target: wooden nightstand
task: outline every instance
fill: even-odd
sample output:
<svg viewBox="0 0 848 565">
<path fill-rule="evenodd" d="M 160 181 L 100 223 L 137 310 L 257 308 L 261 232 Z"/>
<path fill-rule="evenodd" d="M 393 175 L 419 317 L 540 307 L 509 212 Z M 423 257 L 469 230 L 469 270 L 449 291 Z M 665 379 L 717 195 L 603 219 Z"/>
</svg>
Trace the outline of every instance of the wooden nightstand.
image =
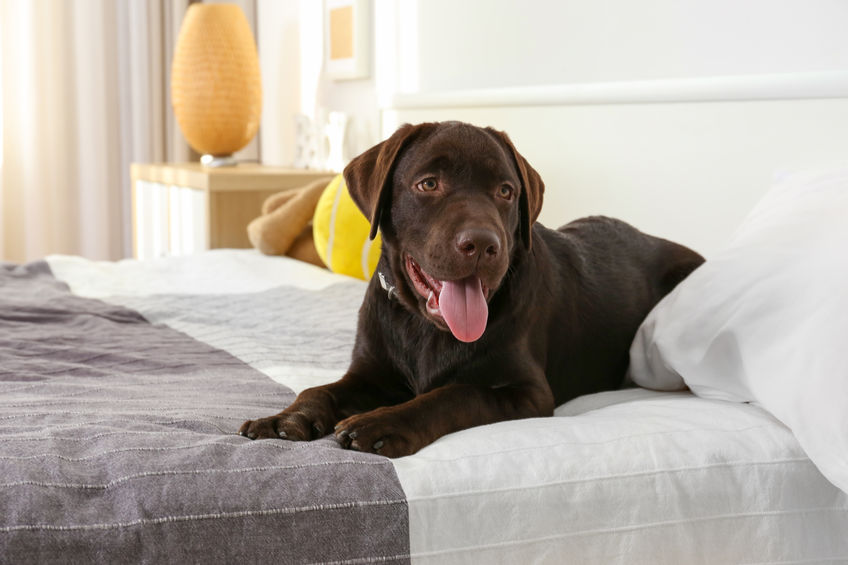
<svg viewBox="0 0 848 565">
<path fill-rule="evenodd" d="M 251 248 L 246 231 L 249 222 L 260 215 L 262 202 L 270 195 L 285 189 L 298 188 L 321 178 L 331 178 L 333 173 L 248 164 L 240 164 L 234 167 L 209 168 L 196 163 L 177 163 L 143 164 L 131 164 L 132 196 L 133 245 L 134 257 L 141 259 L 184 254 L 215 248 Z"/>
</svg>

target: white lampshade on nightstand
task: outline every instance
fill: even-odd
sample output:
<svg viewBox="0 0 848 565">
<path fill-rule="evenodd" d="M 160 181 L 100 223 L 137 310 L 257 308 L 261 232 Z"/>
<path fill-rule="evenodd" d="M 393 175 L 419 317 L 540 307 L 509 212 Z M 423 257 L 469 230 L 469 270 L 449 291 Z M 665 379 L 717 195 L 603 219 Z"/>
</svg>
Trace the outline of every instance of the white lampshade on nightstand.
<svg viewBox="0 0 848 565">
<path fill-rule="evenodd" d="M 260 69 L 255 42 L 246 18 L 240 7 L 235 4 L 208 4 L 196 3 L 189 6 L 182 24 L 173 59 L 171 77 L 171 98 L 177 121 L 189 144 L 203 156 L 201 162 L 210 166 L 235 165 L 232 154 L 246 146 L 256 133 L 260 122 L 262 101 Z"/>
</svg>

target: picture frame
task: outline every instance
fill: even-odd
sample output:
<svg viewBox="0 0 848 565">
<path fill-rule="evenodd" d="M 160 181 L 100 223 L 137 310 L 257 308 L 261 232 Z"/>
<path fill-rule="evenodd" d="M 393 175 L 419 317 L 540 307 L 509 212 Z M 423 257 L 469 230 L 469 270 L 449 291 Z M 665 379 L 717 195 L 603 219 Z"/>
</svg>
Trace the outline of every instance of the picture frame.
<svg viewBox="0 0 848 565">
<path fill-rule="evenodd" d="M 324 0 L 324 70 L 329 77 L 336 80 L 343 80 L 367 78 L 370 73 L 370 0 Z"/>
</svg>

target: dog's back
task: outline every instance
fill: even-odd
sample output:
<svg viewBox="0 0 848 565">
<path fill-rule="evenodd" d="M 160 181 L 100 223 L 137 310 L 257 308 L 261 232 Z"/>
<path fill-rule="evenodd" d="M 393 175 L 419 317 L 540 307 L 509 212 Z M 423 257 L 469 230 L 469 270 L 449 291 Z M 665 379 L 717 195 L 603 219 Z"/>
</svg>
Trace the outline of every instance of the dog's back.
<svg viewBox="0 0 848 565">
<path fill-rule="evenodd" d="M 551 297 L 549 334 L 553 343 L 548 347 L 547 374 L 557 404 L 583 394 L 617 388 L 623 383 L 628 363 L 629 346 L 639 326 L 653 306 L 704 260 L 699 254 L 681 245 L 645 234 L 626 223 L 612 218 L 595 216 L 576 220 L 556 230 L 550 230 L 536 223 L 534 229 L 549 256 L 535 264 L 550 262 L 551 266 L 536 267 L 543 273 L 550 270 L 551 284 L 562 290 Z"/>
</svg>

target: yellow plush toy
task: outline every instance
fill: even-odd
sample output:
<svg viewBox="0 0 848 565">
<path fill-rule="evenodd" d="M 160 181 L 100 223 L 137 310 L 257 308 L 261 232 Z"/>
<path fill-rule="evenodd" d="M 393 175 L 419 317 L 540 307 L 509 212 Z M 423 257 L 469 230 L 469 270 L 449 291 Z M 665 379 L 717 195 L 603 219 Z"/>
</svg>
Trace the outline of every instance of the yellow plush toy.
<svg viewBox="0 0 848 565">
<path fill-rule="evenodd" d="M 381 253 L 381 239 L 379 233 L 373 241 L 369 239 L 370 224 L 351 198 L 342 175 L 338 175 L 328 185 L 319 199 L 313 219 L 313 237 L 318 254 L 330 270 L 369 281 L 375 269 Z"/>
<path fill-rule="evenodd" d="M 301 260 L 325 265 L 332 271 L 366 280 L 374 273 L 381 249 L 380 234 L 372 241 L 368 238 L 370 227 L 369 222 L 356 206 L 348 192 L 342 176 L 338 175 L 327 184 L 327 180 L 316 182 L 300 189 L 284 191 L 269 197 L 262 206 L 262 215 L 251 222 L 247 230 L 250 241 L 261 252 L 270 255 L 288 255 Z"/>
</svg>

